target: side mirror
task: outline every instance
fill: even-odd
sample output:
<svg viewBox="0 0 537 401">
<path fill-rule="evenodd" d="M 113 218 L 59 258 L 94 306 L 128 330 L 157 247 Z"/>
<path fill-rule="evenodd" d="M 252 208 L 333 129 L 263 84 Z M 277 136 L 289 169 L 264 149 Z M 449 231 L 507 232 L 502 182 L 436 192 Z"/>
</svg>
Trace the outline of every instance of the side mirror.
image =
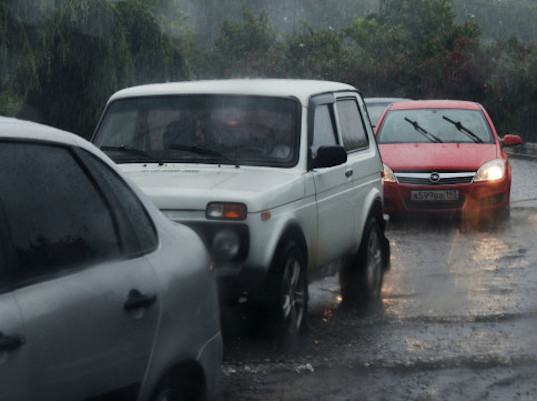
<svg viewBox="0 0 537 401">
<path fill-rule="evenodd" d="M 502 146 L 504 147 L 511 146 L 519 145 L 523 142 L 520 136 L 519 135 L 511 134 L 506 134 L 500 141 Z"/>
<path fill-rule="evenodd" d="M 347 161 L 347 151 L 341 146 L 338 145 L 334 146 L 322 146 L 318 148 L 316 158 L 312 162 L 312 168 L 318 168 L 331 167 L 343 164 Z"/>
</svg>

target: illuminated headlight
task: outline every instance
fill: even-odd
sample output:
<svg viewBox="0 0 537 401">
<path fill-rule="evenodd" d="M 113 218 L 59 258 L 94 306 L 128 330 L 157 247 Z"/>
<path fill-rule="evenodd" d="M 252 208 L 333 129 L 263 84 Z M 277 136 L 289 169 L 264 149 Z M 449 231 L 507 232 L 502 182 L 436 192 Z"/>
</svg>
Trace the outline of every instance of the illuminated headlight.
<svg viewBox="0 0 537 401">
<path fill-rule="evenodd" d="M 397 183 L 397 180 L 393 172 L 389 166 L 385 164 L 383 164 L 383 168 L 382 177 L 383 182 Z"/>
<path fill-rule="evenodd" d="M 481 166 L 478 170 L 474 179 L 474 182 L 493 181 L 502 179 L 505 175 L 506 171 L 505 161 L 498 159 L 486 163 Z"/>
<path fill-rule="evenodd" d="M 239 251 L 240 247 L 240 240 L 238 235 L 234 231 L 228 230 L 222 230 L 217 233 L 214 237 L 212 241 L 212 248 L 213 254 L 216 260 L 223 261 L 229 261 L 236 257 Z"/>
<path fill-rule="evenodd" d="M 206 209 L 206 216 L 208 219 L 225 220 L 246 220 L 247 210 L 246 205 L 239 203 L 237 203 L 211 202 L 213 203 L 209 203 Z"/>
</svg>

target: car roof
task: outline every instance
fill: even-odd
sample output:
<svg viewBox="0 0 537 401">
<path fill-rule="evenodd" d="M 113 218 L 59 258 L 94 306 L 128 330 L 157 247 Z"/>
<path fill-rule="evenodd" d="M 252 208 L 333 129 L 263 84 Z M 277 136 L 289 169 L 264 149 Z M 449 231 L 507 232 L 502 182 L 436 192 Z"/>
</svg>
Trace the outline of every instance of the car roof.
<svg viewBox="0 0 537 401">
<path fill-rule="evenodd" d="M 381 103 L 388 103 L 386 104 L 397 102 L 410 100 L 412 100 L 408 98 L 388 97 L 365 97 L 364 100 L 366 104 Z"/>
<path fill-rule="evenodd" d="M 453 109 L 476 110 L 481 110 L 481 106 L 479 103 L 475 102 L 459 100 L 413 100 L 409 101 L 405 101 L 394 103 L 390 106 L 390 110 L 401 110 L 424 109 Z"/>
<path fill-rule="evenodd" d="M 99 154 L 102 158 L 102 152 L 95 147 L 83 138 L 73 133 L 46 125 L 30 121 L 8 117 L 0 116 L 0 139 L 27 139 L 52 142 L 62 144 L 81 147 L 95 154 Z"/>
<path fill-rule="evenodd" d="M 331 92 L 346 91 L 356 91 L 356 87 L 343 83 L 330 81 L 316 80 L 286 79 L 227 79 L 221 80 L 187 81 L 144 85 L 127 88 L 119 91 L 112 95 L 108 102 L 122 98 L 132 97 L 189 94 L 219 94 L 284 97 L 295 97 L 306 103 L 312 95 Z"/>
</svg>

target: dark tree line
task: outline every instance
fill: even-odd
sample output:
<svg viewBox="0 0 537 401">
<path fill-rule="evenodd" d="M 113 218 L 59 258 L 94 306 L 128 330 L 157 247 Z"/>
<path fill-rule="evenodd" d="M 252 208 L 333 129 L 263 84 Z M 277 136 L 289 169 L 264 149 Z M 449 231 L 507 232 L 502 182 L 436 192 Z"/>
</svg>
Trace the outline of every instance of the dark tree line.
<svg viewBox="0 0 537 401">
<path fill-rule="evenodd" d="M 490 111 L 500 131 L 516 131 L 528 140 L 536 141 L 537 81 L 537 49 L 534 42 L 521 42 L 515 38 L 496 42 L 482 39 L 482 30 L 474 17 L 464 20 L 456 16 L 453 0 L 383 0 L 382 6 L 362 17 L 354 14 L 349 23 L 339 29 L 329 26 L 323 28 L 304 22 L 284 31 L 271 18 L 269 12 L 243 9 L 240 19 L 224 19 L 214 40 L 208 45 L 202 44 L 181 3 L 169 0 L 0 0 L 0 113 L 31 119 L 76 132 L 86 137 L 90 136 L 106 99 L 115 91 L 126 86 L 153 82 L 234 77 L 284 77 L 326 79 L 347 82 L 356 86 L 367 96 L 397 96 L 415 98 L 455 98 L 479 101 Z M 336 11 L 334 3 L 350 5 L 353 0 L 329 2 Z M 259 9 L 263 1 L 251 2 Z M 481 0 L 471 0 L 468 4 L 476 4 Z"/>
<path fill-rule="evenodd" d="M 0 0 L 0 114 L 7 114 L 42 122 L 78 133 L 87 137 L 90 135 L 106 99 L 119 88 L 140 83 L 190 79 L 190 74 L 184 56 L 164 32 L 160 23 L 148 7 L 141 2 L 128 0 L 115 2 L 107 0 Z"/>
</svg>

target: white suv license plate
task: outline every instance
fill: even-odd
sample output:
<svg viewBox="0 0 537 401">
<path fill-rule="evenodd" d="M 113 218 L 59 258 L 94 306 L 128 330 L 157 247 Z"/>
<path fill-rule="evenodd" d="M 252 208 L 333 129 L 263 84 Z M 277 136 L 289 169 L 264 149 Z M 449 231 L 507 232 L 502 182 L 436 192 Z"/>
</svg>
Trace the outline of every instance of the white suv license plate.
<svg viewBox="0 0 537 401">
<path fill-rule="evenodd" d="M 441 201 L 455 201 L 459 200 L 459 190 L 420 190 L 418 191 L 411 191 L 411 200 L 414 201 L 434 202 Z"/>
</svg>

